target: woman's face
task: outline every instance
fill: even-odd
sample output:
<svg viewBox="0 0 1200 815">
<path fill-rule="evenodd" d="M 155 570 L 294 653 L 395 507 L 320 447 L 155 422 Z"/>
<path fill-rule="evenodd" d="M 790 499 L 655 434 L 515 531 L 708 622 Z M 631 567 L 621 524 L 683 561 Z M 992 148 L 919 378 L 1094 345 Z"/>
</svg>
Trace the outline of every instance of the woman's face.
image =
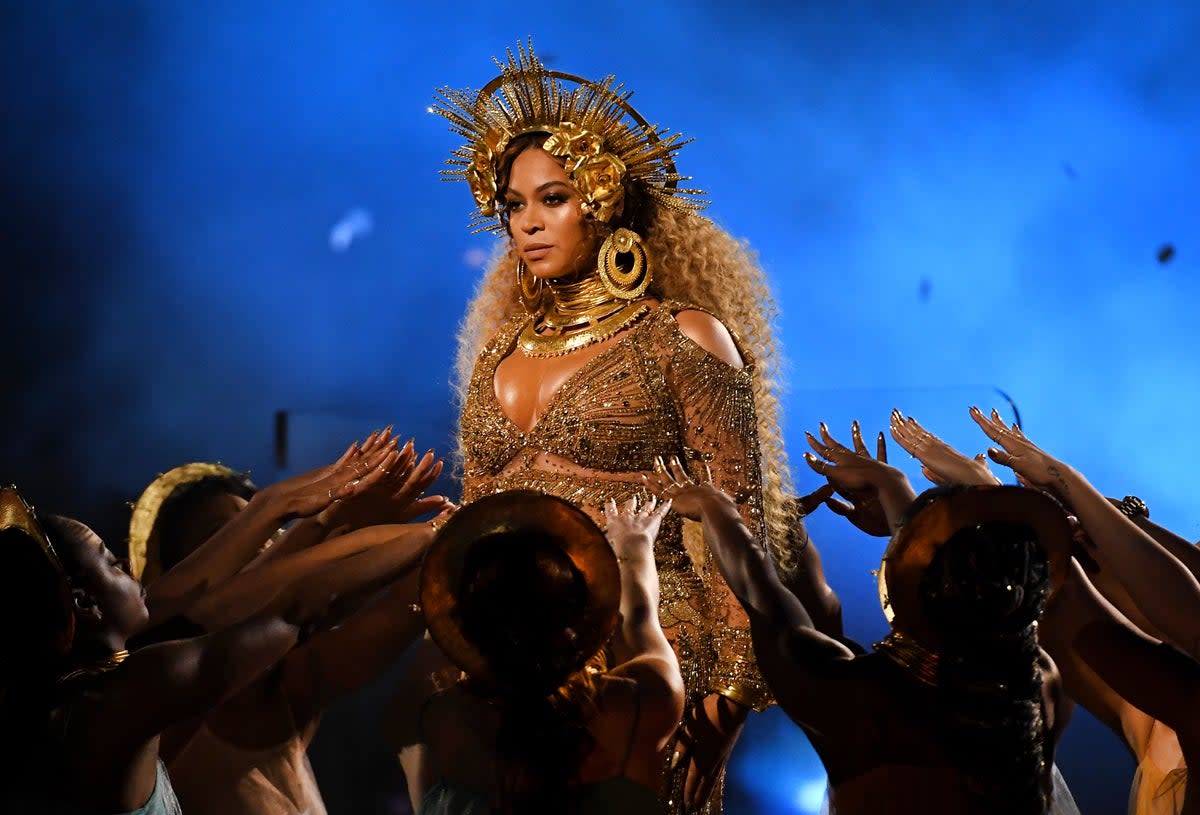
<svg viewBox="0 0 1200 815">
<path fill-rule="evenodd" d="M 571 184 L 559 161 L 538 147 L 530 147 L 519 154 L 513 161 L 505 201 L 510 235 L 520 258 L 533 275 L 542 279 L 555 279 L 569 276 L 593 262 L 595 241 L 581 211 L 579 194 Z"/>
<path fill-rule="evenodd" d="M 72 539 L 67 545 L 74 547 L 78 569 L 75 579 L 93 600 L 106 627 L 128 636 L 140 630 L 149 619 L 143 586 L 129 574 L 128 561 L 116 558 L 95 533 L 84 525 L 74 521 Z"/>
</svg>

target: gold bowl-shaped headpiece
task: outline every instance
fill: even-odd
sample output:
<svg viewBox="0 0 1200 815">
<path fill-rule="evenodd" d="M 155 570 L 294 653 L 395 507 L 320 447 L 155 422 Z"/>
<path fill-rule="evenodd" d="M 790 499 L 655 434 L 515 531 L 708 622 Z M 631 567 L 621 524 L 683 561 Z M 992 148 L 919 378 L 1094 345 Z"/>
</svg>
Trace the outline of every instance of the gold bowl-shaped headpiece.
<svg viewBox="0 0 1200 815">
<path fill-rule="evenodd" d="M 584 661 L 604 646 L 616 624 L 620 597 L 620 574 L 617 559 L 605 536 L 587 514 L 565 500 L 532 491 L 514 490 L 486 496 L 458 510 L 442 528 L 425 556 L 420 577 L 420 600 L 430 635 L 445 655 L 481 686 L 495 685 L 498 679 L 482 650 L 464 631 L 461 608 L 464 570 L 469 556 L 477 547 L 503 545 L 495 540 L 498 533 L 551 534 L 582 575 L 588 597 L 586 610 L 575 628 Z"/>
</svg>

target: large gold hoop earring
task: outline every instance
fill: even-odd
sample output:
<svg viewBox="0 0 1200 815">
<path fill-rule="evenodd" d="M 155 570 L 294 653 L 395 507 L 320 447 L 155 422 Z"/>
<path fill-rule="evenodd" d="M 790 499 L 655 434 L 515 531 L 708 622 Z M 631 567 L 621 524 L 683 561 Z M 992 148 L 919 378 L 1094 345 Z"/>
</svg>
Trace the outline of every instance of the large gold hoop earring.
<svg viewBox="0 0 1200 815">
<path fill-rule="evenodd" d="M 623 227 L 615 230 L 601 245 L 597 259 L 597 270 L 603 286 L 614 297 L 625 300 L 632 300 L 642 296 L 649 286 L 651 279 L 651 258 L 643 240 L 636 232 Z M 629 256 L 627 268 L 622 268 L 620 261 L 622 255 Z"/>
<path fill-rule="evenodd" d="M 525 263 L 519 260 L 516 267 L 516 281 L 519 296 L 524 307 L 529 314 L 539 317 L 544 311 L 544 284 L 542 280 L 531 274 L 527 274 L 527 269 Z"/>
</svg>

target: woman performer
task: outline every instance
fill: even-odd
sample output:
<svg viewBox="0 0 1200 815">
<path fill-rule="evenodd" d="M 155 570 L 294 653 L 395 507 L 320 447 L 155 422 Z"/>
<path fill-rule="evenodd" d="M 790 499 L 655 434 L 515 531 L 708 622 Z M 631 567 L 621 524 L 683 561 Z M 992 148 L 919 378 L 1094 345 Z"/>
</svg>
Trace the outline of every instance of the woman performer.
<svg viewBox="0 0 1200 815">
<path fill-rule="evenodd" d="M 768 321 L 774 307 L 762 271 L 743 245 L 698 213 L 697 190 L 681 189 L 673 158 L 683 143 L 679 134 L 662 134 L 629 105 L 629 94 L 611 77 L 595 82 L 546 69 L 529 46 L 500 64 L 501 74 L 480 92 L 442 89 L 435 109 L 467 143 L 455 151 L 447 175 L 468 181 L 478 208 L 474 225 L 509 236 L 507 250 L 491 265 L 469 310 L 459 340 L 457 377 L 462 405 L 460 433 L 465 503 L 502 490 L 529 489 L 568 499 L 601 523 L 603 506 L 611 499 L 621 504 L 642 491 L 641 475 L 652 469 L 655 456 L 678 456 L 733 495 L 748 526 L 786 571 L 794 564 L 783 543 L 796 522 L 784 504 L 790 481 L 778 428 L 771 376 L 774 348 Z M 724 763 L 750 709 L 762 710 L 771 700 L 752 656 L 747 618 L 710 562 L 698 526 L 685 531 L 677 518 L 668 518 L 656 545 L 662 625 L 678 655 L 689 698 L 683 724 L 668 754 L 664 801 L 668 812 L 720 812 Z"/>
</svg>

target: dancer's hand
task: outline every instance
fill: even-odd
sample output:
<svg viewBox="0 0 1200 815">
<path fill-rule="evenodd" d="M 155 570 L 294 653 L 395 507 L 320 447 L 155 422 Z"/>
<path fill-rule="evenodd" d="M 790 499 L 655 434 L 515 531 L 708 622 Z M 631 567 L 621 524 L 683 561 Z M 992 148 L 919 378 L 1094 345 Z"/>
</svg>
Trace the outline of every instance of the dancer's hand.
<svg viewBox="0 0 1200 815">
<path fill-rule="evenodd" d="M 334 463 L 281 481 L 264 488 L 263 492 L 283 503 L 285 519 L 312 517 L 338 501 L 342 501 L 371 486 L 386 476 L 399 460 L 400 456 L 393 443 L 374 447 L 370 454 L 362 456 L 357 445 L 353 445 Z"/>
<path fill-rule="evenodd" d="M 887 536 L 891 534 L 894 520 L 913 497 L 912 489 L 903 473 L 887 463 L 886 443 L 882 432 L 877 436 L 875 457 L 871 455 L 863 441 L 859 425 L 856 420 L 851 426 L 853 449 L 847 448 L 832 437 L 824 423 L 820 424 L 821 441 L 809 433 L 804 434 L 810 445 L 822 458 L 806 452 L 803 456 L 810 467 L 819 474 L 826 477 L 835 490 L 847 503 L 830 496 L 824 502 L 832 511 L 848 519 L 861 530 L 873 536 Z"/>
<path fill-rule="evenodd" d="M 687 473 L 680 459 L 674 455 L 666 461 L 659 455 L 655 460 L 654 470 L 649 474 L 643 475 L 643 482 L 651 493 L 671 502 L 673 509 L 684 518 L 695 521 L 701 520 L 706 502 L 726 503 L 736 507 L 734 499 L 715 485 L 710 469 L 705 465 L 704 479 L 699 483 Z"/>
<path fill-rule="evenodd" d="M 671 501 L 660 502 L 654 496 L 640 505 L 637 497 L 632 497 L 618 509 L 615 499 L 609 499 L 603 509 L 606 525 L 605 534 L 620 562 L 647 557 L 653 559 L 653 544 L 658 534 L 662 520 L 671 507 Z"/>
<path fill-rule="evenodd" d="M 994 461 L 1013 470 L 1022 484 L 1047 491 L 1069 507 L 1069 491 L 1067 479 L 1072 470 L 1068 465 L 1050 456 L 1026 438 L 1018 425 L 1007 426 L 997 411 L 993 410 L 990 416 L 985 416 L 978 407 L 970 407 L 970 416 L 989 438 L 1001 446 L 988 448 L 988 455 Z"/>
<path fill-rule="evenodd" d="M 404 523 L 429 512 L 440 510 L 450 503 L 444 496 L 422 496 L 423 492 L 436 481 L 443 468 L 443 461 L 435 458 L 434 450 L 429 451 L 417 462 L 413 442 L 409 440 L 399 452 L 400 457 L 387 476 L 373 483 L 369 489 L 360 489 L 353 497 L 331 505 L 321 515 L 320 520 L 329 530 L 343 527 L 358 528 L 379 524 Z"/>
<path fill-rule="evenodd" d="M 1003 482 L 991 472 L 985 453 L 981 453 L 973 458 L 969 458 L 929 432 L 912 417 L 905 418 L 898 410 L 893 410 L 890 425 L 891 435 L 898 444 L 921 463 L 922 472 L 929 481 L 940 486 L 952 484 L 981 485 L 999 485 Z"/>
</svg>

